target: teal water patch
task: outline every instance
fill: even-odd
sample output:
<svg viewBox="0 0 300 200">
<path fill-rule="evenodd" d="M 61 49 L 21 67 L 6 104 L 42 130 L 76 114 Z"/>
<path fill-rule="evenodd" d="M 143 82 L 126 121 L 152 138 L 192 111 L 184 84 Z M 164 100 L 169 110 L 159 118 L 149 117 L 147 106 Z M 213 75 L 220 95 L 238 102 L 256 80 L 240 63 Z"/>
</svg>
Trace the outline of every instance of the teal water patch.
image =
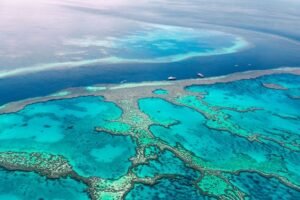
<svg viewBox="0 0 300 200">
<path fill-rule="evenodd" d="M 182 178 L 178 179 L 162 179 L 158 181 L 158 183 L 152 186 L 149 186 L 141 184 L 136 184 L 133 189 L 129 192 L 125 198 L 127 200 L 142 200 L 146 199 L 153 200 L 163 200 L 167 199 L 186 200 L 186 199 L 193 200 L 206 200 L 210 199 L 211 200 L 215 198 L 210 198 L 200 194 L 199 190 L 197 190 L 192 181 L 188 179 Z"/>
<path fill-rule="evenodd" d="M 52 49 L 47 49 L 47 51 L 36 51 L 31 55 L 27 55 L 26 60 L 22 57 L 16 58 L 14 62 L 10 60 L 6 60 L 4 66 L 8 65 L 8 68 L 1 71 L 0 78 L 13 76 L 56 69 L 62 69 L 94 65 L 109 64 L 142 63 L 165 63 L 176 62 L 195 57 L 229 54 L 241 51 L 250 46 L 249 42 L 241 36 L 220 31 L 205 29 L 197 29 L 177 26 L 173 26 L 143 23 L 130 23 L 123 32 L 116 31 L 112 34 L 106 35 L 94 35 L 86 34 L 59 39 L 59 43 L 55 44 L 51 44 Z M 40 55 L 34 57 L 33 55 Z"/>
<path fill-rule="evenodd" d="M 140 177 L 154 177 L 157 175 L 164 174 L 178 176 L 183 176 L 191 180 L 195 180 L 199 177 L 199 173 L 192 169 L 187 167 L 183 161 L 182 161 L 169 151 L 166 151 L 158 153 L 158 158 L 155 160 L 150 160 L 149 163 L 137 166 L 138 167 L 134 168 L 134 172 Z"/>
<path fill-rule="evenodd" d="M 204 122 L 205 118 L 202 115 L 195 111 L 186 107 L 178 106 L 175 105 L 164 100 L 160 98 L 143 98 L 138 101 L 138 103 L 140 110 L 148 115 L 154 123 L 157 123 L 165 126 L 169 126 L 175 124 L 176 124 L 180 121 L 186 125 L 200 124 Z M 188 118 L 184 115 L 188 113 L 190 117 Z"/>
<path fill-rule="evenodd" d="M 241 37 L 233 34 L 218 31 L 203 29 L 200 30 L 191 28 L 151 24 L 142 24 L 139 28 L 129 31 L 121 36 L 102 38 L 93 37 L 73 38 L 65 42 L 65 45 L 80 49 L 92 47 L 97 48 L 101 48 L 100 55 L 101 58 L 91 60 L 91 62 L 110 62 L 114 63 L 135 62 L 171 62 L 178 61 L 193 57 L 217 55 L 223 54 L 234 53 L 243 49 L 249 46 L 248 42 Z M 105 52 L 102 56 L 101 52 Z"/>
<path fill-rule="evenodd" d="M 266 143 L 253 142 L 229 133 L 229 132 L 213 130 L 205 126 L 206 119 L 198 112 L 187 107 L 176 105 L 159 98 L 143 98 L 138 101 L 140 109 L 150 117 L 156 124 L 150 126 L 150 131 L 157 137 L 165 141 L 174 147 L 179 143 L 185 148 L 205 160 L 206 164 L 217 169 L 231 170 L 250 169 L 263 171 L 267 173 L 277 173 L 290 178 L 296 183 L 300 183 L 300 174 L 296 167 L 300 160 L 300 153 L 290 151 L 278 145 L 270 143 Z M 272 166 L 268 163 L 274 163 Z"/>
<path fill-rule="evenodd" d="M 274 83 L 286 89 L 284 93 L 285 94 L 290 98 L 297 97 L 299 98 L 300 96 L 300 76 L 287 74 L 282 74 L 280 75 L 271 75 L 263 77 L 260 79 L 265 83 Z"/>
<path fill-rule="evenodd" d="M 299 107 L 300 109 L 300 101 L 298 101 L 289 97 L 291 93 L 295 95 L 300 91 L 300 76 L 292 75 L 269 75 L 271 76 L 266 76 L 255 79 L 238 81 L 227 83 L 222 83 L 210 85 L 202 85 L 190 86 L 185 89 L 188 91 L 196 92 L 205 94 L 204 101 L 208 103 L 213 106 L 225 107 L 232 108 L 242 109 L 257 108 L 263 109 L 272 113 L 281 114 L 284 116 L 289 115 L 300 118 Z M 290 89 L 287 90 L 282 90 L 270 89 L 262 86 L 263 83 L 272 83 L 282 85 Z"/>
<path fill-rule="evenodd" d="M 120 118 L 122 110 L 113 103 L 107 102 L 99 97 L 82 97 L 77 98 L 51 101 L 29 105 L 22 110 L 16 113 L 6 114 L 0 115 L 0 151 L 21 151 L 44 152 L 62 155 L 68 159 L 76 171 L 85 176 L 98 176 L 106 178 L 115 178 L 125 174 L 131 164 L 129 158 L 135 155 L 135 144 L 130 137 L 124 136 L 113 136 L 107 133 L 101 132 L 95 132 L 95 127 L 106 122 Z"/>
<path fill-rule="evenodd" d="M 244 172 L 238 175 L 230 175 L 228 176 L 231 183 L 232 183 L 240 189 L 247 194 L 250 200 L 257 200 L 278 199 L 287 200 L 296 199 L 300 199 L 300 191 L 295 190 L 286 186 L 276 179 L 274 178 L 268 178 L 261 176 L 256 173 L 252 173 Z"/>
<path fill-rule="evenodd" d="M 244 113 L 227 110 L 222 111 L 227 114 L 230 118 L 229 120 L 235 124 L 251 133 L 255 133 L 260 135 L 266 139 L 275 140 L 279 143 L 282 142 L 287 147 L 298 149 L 296 144 L 300 145 L 300 127 L 299 122 L 300 118 L 289 118 L 287 113 L 286 117 L 282 117 L 276 114 L 273 114 L 264 110 L 260 110 L 249 112 Z"/>
<path fill-rule="evenodd" d="M 279 75 L 271 75 L 249 80 L 244 80 L 227 83 L 221 83 L 213 85 L 204 85 L 192 86 L 185 88 L 189 91 L 205 94 L 203 100 L 207 106 L 219 108 L 219 116 L 222 115 L 226 116 L 226 121 L 242 130 L 254 135 L 255 133 L 262 140 L 270 140 L 289 148 L 293 150 L 300 150 L 299 146 L 300 144 L 300 127 L 299 123 L 300 117 L 300 102 L 298 98 L 300 93 L 300 76 L 284 74 Z M 267 87 L 263 84 L 273 84 L 274 88 Z M 250 109 L 255 108 L 255 110 Z"/>
<path fill-rule="evenodd" d="M 78 200 L 87 200 L 89 199 L 88 195 L 86 191 L 86 186 L 82 183 L 76 181 L 69 178 L 61 179 L 47 179 L 36 174 L 31 172 L 12 172 L 0 169 L 0 199 L 7 200 L 44 200 L 56 199 L 67 200 L 71 199 Z"/>
<path fill-rule="evenodd" d="M 145 157 L 157 156 L 160 152 L 160 149 L 156 146 L 149 146 L 144 149 L 144 153 Z"/>
<path fill-rule="evenodd" d="M 153 94 L 160 95 L 164 95 L 168 94 L 168 91 L 163 89 L 157 89 L 153 91 Z"/>
<path fill-rule="evenodd" d="M 94 149 L 91 151 L 91 155 L 99 162 L 104 163 L 111 163 L 112 159 L 116 158 L 120 158 L 127 150 L 128 148 L 125 146 L 116 146 L 113 144 L 107 144 L 101 148 Z"/>
<path fill-rule="evenodd" d="M 182 144 L 184 147 L 198 155 L 202 155 L 204 158 L 211 159 L 218 159 L 222 157 L 217 158 L 214 154 L 221 150 L 221 147 L 217 148 L 218 144 L 210 137 L 211 130 L 204 126 L 205 118 L 199 113 L 189 108 L 181 106 L 177 106 L 171 103 L 159 98 L 145 98 L 138 101 L 140 109 L 149 116 L 157 125 L 150 125 L 150 131 L 156 136 L 167 142 L 174 147 L 178 143 Z M 164 126 L 169 125 L 169 128 Z M 203 151 L 204 147 L 207 150 Z"/>
</svg>

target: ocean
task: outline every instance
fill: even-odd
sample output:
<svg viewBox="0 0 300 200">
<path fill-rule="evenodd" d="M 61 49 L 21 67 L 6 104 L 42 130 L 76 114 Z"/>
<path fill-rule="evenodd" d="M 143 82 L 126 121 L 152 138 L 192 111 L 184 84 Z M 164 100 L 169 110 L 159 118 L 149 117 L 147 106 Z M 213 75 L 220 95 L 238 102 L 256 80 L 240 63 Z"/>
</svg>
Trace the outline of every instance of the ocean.
<svg viewBox="0 0 300 200">
<path fill-rule="evenodd" d="M 0 55 L 0 105 L 10 102 L 49 94 L 66 88 L 98 84 L 166 80 L 168 76 L 174 76 L 178 79 L 195 78 L 197 73 L 202 73 L 207 77 L 223 75 L 243 71 L 275 68 L 285 66 L 298 67 L 300 63 L 300 31 L 293 27 L 300 27 L 300 16 L 298 12 L 300 5 L 296 0 L 284 1 L 280 0 L 259 2 L 247 0 L 242 2 L 237 0 L 223 1 L 172 1 L 166 0 L 133 2 L 116 0 L 110 2 L 74 1 L 59 2 L 44 0 L 38 2 L 17 0 L 13 1 L 3 0 L 0 4 Z"/>
</svg>

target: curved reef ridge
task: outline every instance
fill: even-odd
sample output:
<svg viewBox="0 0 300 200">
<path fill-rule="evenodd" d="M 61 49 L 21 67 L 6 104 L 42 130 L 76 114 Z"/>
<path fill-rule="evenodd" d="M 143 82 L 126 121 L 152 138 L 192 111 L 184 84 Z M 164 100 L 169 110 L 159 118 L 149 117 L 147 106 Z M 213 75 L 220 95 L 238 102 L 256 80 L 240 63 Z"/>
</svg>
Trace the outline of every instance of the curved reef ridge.
<svg viewBox="0 0 300 200">
<path fill-rule="evenodd" d="M 40 182 L 42 190 L 46 190 L 41 182 L 44 176 L 54 181 L 48 184 L 55 188 L 56 181 L 64 181 L 63 188 L 59 188 L 58 196 L 64 195 L 62 191 L 66 190 L 66 196 L 84 199 L 147 199 L 257 199 L 266 198 L 296 199 L 300 198 L 300 174 L 299 170 L 300 156 L 300 100 L 300 68 L 282 68 L 273 70 L 245 72 L 215 78 L 187 80 L 171 82 L 157 82 L 136 84 L 110 85 L 99 85 L 83 88 L 73 88 L 48 96 L 11 103 L 0 107 L 0 165 L 3 169 L 0 176 L 7 177 L 6 182 L 24 181 L 21 174 L 29 174 L 30 178 L 36 182 Z M 0 196 L 19 197 L 21 188 L 12 193 L 1 192 Z M 29 193 L 33 189 L 29 187 L 22 190 Z M 25 195 L 25 199 L 39 198 Z"/>
<path fill-rule="evenodd" d="M 18 66 L 19 63 L 24 63 L 24 60 L 19 59 L 14 63 L 8 60 L 4 60 L 5 64 L 9 65 L 8 69 L 0 70 L 0 78 L 2 78 L 56 69 L 74 68 L 91 65 L 104 64 L 144 63 L 167 63 L 180 61 L 195 57 L 211 56 L 229 54 L 241 51 L 246 49 L 252 47 L 251 43 L 241 36 L 236 34 L 213 30 L 205 29 L 197 29 L 184 27 L 146 23 L 136 23 L 132 30 L 128 30 L 120 36 L 110 37 L 87 36 L 76 38 L 78 37 L 68 39 L 63 42 L 64 47 L 62 50 L 59 44 L 55 47 L 56 51 L 51 53 L 41 50 L 32 54 L 41 56 L 46 54 L 50 58 L 46 64 L 44 60 L 37 63 L 35 59 L 27 59 L 28 66 Z M 74 59 L 74 55 L 81 56 L 80 60 Z M 65 53 L 65 48 L 71 49 Z"/>
</svg>

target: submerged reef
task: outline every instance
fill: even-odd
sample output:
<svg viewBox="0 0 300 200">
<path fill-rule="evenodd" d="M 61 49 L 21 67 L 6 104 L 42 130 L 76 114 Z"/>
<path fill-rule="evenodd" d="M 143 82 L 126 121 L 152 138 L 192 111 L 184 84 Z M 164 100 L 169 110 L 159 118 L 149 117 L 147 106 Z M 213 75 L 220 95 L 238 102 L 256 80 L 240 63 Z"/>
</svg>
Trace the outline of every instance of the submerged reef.
<svg viewBox="0 0 300 200">
<path fill-rule="evenodd" d="M 254 71 L 213 78 L 165 82 L 96 86 L 69 89 L 58 93 L 64 95 L 53 95 L 11 103 L 0 108 L 0 177 L 7 188 L 1 190 L 0 197 L 16 199 L 23 193 L 22 199 L 56 198 L 75 199 L 204 199 L 300 199 L 300 193 L 300 99 L 300 69 L 283 68 L 275 70 Z M 20 182 L 28 186 L 22 188 L 18 185 L 14 191 L 10 188 Z M 44 192 L 42 198 L 34 187 Z M 27 184 L 30 179 L 34 185 Z M 52 195 L 48 190 L 54 191 Z"/>
<path fill-rule="evenodd" d="M 80 35 L 67 36 L 63 40 L 59 38 L 59 43 L 55 44 L 51 43 L 52 48 L 48 48 L 47 50 L 36 48 L 31 49 L 32 53 L 25 58 L 20 56 L 16 56 L 13 61 L 7 56 L 2 56 L 1 59 L 4 69 L 0 71 L 0 78 L 4 78 L 33 73 L 59 69 L 74 68 L 85 66 L 90 66 L 116 64 L 139 64 L 152 63 L 154 64 L 176 62 L 192 58 L 230 54 L 240 52 L 253 46 L 252 42 L 241 35 L 236 33 L 231 33 L 224 30 L 216 30 L 203 27 L 201 28 L 194 28 L 170 25 L 164 25 L 141 22 L 130 20 L 124 23 L 131 23 L 123 30 L 119 30 L 117 34 L 102 35 L 103 33 L 92 35 Z M 9 43 L 3 42 L 1 50 L 9 54 L 13 53 L 8 50 L 10 47 Z M 89 89 L 94 90 L 102 89 L 91 86 Z M 28 43 L 38 45 L 33 41 Z M 64 95 L 64 93 L 57 93 L 56 95 Z M 33 48 L 29 46 L 24 49 Z"/>
</svg>

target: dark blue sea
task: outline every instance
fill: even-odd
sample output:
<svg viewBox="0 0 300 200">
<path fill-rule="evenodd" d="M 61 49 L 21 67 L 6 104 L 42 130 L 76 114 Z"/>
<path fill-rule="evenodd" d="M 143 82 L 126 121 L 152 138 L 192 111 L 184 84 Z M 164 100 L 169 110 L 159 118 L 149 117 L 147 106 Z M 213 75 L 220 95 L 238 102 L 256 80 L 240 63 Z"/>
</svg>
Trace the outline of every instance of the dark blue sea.
<svg viewBox="0 0 300 200">
<path fill-rule="evenodd" d="M 32 3 L 21 1 L 16 3 L 6 0 L 2 0 L 0 6 L 0 105 L 13 101 L 49 94 L 70 87 L 84 86 L 96 84 L 166 80 L 168 76 L 175 76 L 179 79 L 195 78 L 197 73 L 201 73 L 208 77 L 229 74 L 235 72 L 275 68 L 286 66 L 293 67 L 300 67 L 300 29 L 295 28 L 300 26 L 300 2 L 292 0 L 256 1 L 247 0 L 209 1 L 180 1 L 174 0 L 142 1 L 136 2 L 115 0 L 110 3 L 102 3 L 79 1 L 54 2 L 45 0 Z"/>
</svg>

